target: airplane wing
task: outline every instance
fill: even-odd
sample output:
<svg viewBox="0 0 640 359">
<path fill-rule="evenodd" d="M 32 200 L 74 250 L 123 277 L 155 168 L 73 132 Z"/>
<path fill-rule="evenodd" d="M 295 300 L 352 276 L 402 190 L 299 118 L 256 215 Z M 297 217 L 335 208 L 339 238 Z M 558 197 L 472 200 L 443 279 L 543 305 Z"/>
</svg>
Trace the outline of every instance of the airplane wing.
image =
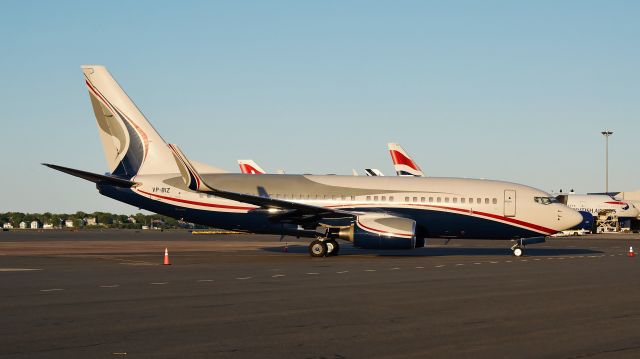
<svg viewBox="0 0 640 359">
<path fill-rule="evenodd" d="M 180 169 L 185 184 L 192 190 L 213 195 L 218 197 L 255 205 L 261 207 L 261 210 L 265 210 L 274 217 L 286 218 L 293 222 L 308 222 L 323 218 L 357 218 L 357 213 L 328 208 L 290 201 L 272 198 L 268 194 L 264 189 L 259 189 L 260 195 L 254 195 L 234 192 L 218 189 L 214 185 L 206 183 L 198 173 L 184 154 L 175 144 L 168 144 Z"/>
</svg>

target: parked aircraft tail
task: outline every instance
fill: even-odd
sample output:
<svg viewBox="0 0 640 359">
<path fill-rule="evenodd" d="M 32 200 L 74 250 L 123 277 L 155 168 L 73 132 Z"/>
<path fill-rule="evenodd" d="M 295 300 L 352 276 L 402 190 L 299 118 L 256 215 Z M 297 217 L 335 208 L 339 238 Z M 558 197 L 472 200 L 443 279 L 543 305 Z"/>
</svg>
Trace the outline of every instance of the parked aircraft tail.
<svg viewBox="0 0 640 359">
<path fill-rule="evenodd" d="M 252 160 L 238 160 L 238 162 L 241 172 L 245 174 L 266 174 L 266 173 L 257 163 Z"/>
<path fill-rule="evenodd" d="M 420 168 L 411 158 L 408 154 L 399 144 L 395 143 L 388 143 L 388 147 L 396 172 L 398 176 L 409 176 L 424 177 L 424 174 Z"/>
<path fill-rule="evenodd" d="M 152 174 L 178 172 L 171 153 L 165 142 L 133 102 L 110 74 L 104 66 L 96 65 L 81 65 L 89 92 L 98 127 L 99 132 L 110 173 L 121 178 L 131 178 L 140 174 Z"/>
</svg>

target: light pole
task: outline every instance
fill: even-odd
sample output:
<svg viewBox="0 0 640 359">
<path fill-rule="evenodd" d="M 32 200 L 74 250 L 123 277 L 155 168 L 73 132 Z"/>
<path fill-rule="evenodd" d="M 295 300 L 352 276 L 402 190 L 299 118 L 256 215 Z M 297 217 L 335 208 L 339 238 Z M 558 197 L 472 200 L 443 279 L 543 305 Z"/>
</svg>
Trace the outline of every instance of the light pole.
<svg viewBox="0 0 640 359">
<path fill-rule="evenodd" d="M 605 192 L 608 193 L 608 140 L 609 136 L 613 134 L 613 132 L 608 130 L 606 130 L 601 132 L 601 134 L 605 136 L 605 180 L 606 178 L 605 185 Z"/>
</svg>

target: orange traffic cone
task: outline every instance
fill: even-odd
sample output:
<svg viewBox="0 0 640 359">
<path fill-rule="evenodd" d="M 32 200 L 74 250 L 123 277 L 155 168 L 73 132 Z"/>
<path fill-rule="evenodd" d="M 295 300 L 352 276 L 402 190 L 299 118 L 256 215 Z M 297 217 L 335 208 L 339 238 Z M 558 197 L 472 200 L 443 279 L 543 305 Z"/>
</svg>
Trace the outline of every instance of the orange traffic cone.
<svg viewBox="0 0 640 359">
<path fill-rule="evenodd" d="M 630 246 L 628 254 L 628 257 L 633 257 L 635 256 L 635 252 L 633 250 L 632 246 Z"/>
<path fill-rule="evenodd" d="M 165 248 L 164 259 L 163 265 L 171 265 L 169 258 L 168 249 L 169 248 Z"/>
</svg>

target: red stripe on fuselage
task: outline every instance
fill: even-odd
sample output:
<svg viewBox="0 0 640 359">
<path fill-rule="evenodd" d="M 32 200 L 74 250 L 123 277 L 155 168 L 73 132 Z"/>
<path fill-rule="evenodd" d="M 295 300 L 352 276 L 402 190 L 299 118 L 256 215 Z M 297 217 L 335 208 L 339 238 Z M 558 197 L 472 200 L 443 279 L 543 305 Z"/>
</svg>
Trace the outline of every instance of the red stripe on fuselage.
<svg viewBox="0 0 640 359">
<path fill-rule="evenodd" d="M 207 207 L 220 208 L 226 209 L 249 210 L 255 209 L 259 207 L 246 207 L 236 206 L 224 205 L 202 202 L 194 201 L 175 198 L 156 194 L 137 189 L 139 192 L 155 197 L 172 201 L 189 204 Z"/>
<path fill-rule="evenodd" d="M 464 214 L 472 214 L 487 217 L 504 221 L 508 222 L 529 228 L 538 231 L 544 232 L 548 234 L 553 234 L 559 231 L 552 229 L 546 227 L 531 223 L 508 217 L 497 215 L 490 213 L 466 209 L 450 207 L 430 205 L 411 204 L 407 204 L 403 206 L 411 206 L 431 208 L 435 208 L 454 211 Z M 327 208 L 350 207 L 354 207 L 359 205 L 366 206 L 366 204 L 346 204 L 344 205 L 340 205 L 326 206 Z"/>
</svg>

